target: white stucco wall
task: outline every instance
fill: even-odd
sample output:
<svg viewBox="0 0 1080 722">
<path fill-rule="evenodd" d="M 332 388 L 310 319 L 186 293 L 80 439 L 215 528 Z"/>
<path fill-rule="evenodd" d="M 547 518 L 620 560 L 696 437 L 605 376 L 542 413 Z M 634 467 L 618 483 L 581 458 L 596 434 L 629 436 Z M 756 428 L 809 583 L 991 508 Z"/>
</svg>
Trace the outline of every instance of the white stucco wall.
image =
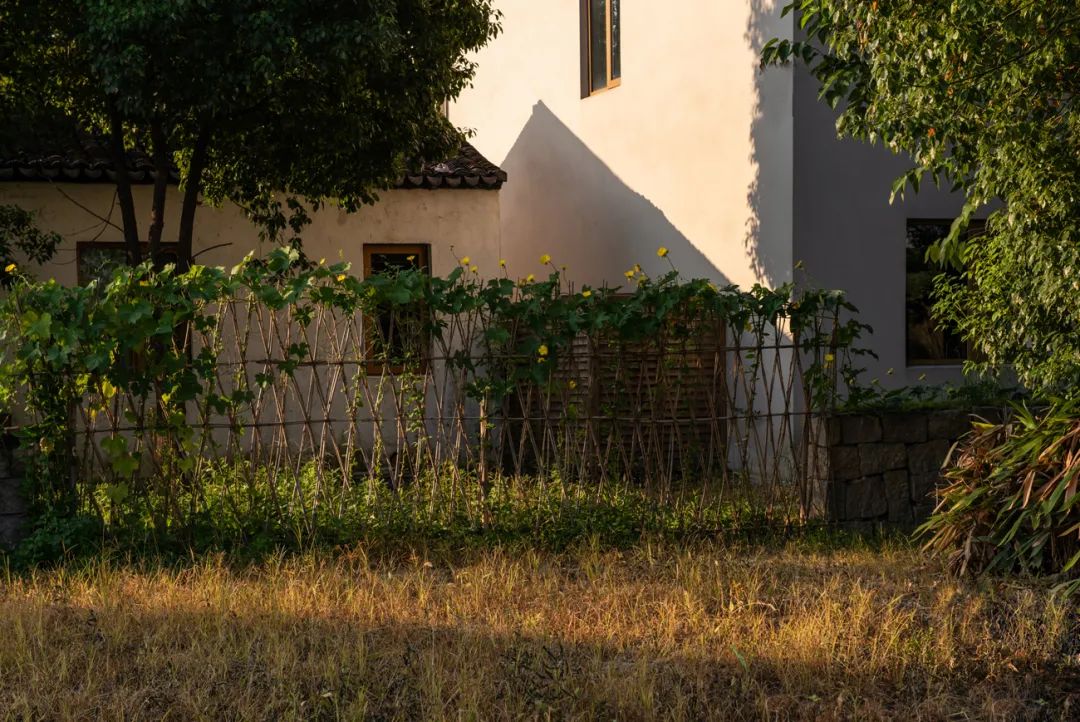
<svg viewBox="0 0 1080 722">
<path fill-rule="evenodd" d="M 676 3 L 645 0 L 622 0 L 622 85 L 589 98 L 580 98 L 579 1 L 571 0 L 499 0 L 504 33 L 475 57 L 480 68 L 474 85 L 449 110 L 450 118 L 457 126 L 475 129 L 474 145 L 510 174 L 501 198 L 503 248 L 516 276 L 539 271 L 538 255 L 549 252 L 578 282 L 622 282 L 622 272 L 638 261 L 650 272 L 668 269 L 654 254 L 659 245 L 670 247 L 672 260 L 687 275 L 748 285 L 759 280 L 775 285 L 791 278 L 792 170 L 792 78 L 789 69 L 761 74 L 757 68 L 760 46 L 771 36 L 791 37 L 792 19 L 778 17 L 783 0 L 694 0 Z"/>
<path fill-rule="evenodd" d="M 362 246 L 366 243 L 430 243 L 433 273 L 446 274 L 456 263 L 455 256 L 470 256 L 496 272 L 500 251 L 499 192 L 474 190 L 395 190 L 383 193 L 379 202 L 352 215 L 330 207 L 313 214 L 313 222 L 303 233 L 305 251 L 312 259 L 326 258 L 328 262 L 349 261 L 356 276 L 363 273 Z M 121 241 L 121 231 L 104 225 L 94 215 L 109 216 L 114 187 L 107 184 L 57 184 L 34 182 L 30 183 L 0 183 L 0 203 L 15 204 L 38 213 L 38 224 L 44 229 L 58 232 L 65 238 L 53 261 L 42 269 L 30 269 L 40 277 L 53 277 L 65 284 L 76 283 L 75 249 L 78 241 Z M 257 231 L 237 207 L 228 204 L 221 208 L 202 207 L 197 211 L 193 249 L 198 264 L 232 266 L 251 250 L 269 252 L 270 244 L 260 244 Z M 175 238 L 179 214 L 179 197 L 174 187 L 168 200 L 164 240 Z M 148 185 L 134 188 L 139 223 L 148 224 L 152 189 Z M 112 209 L 113 222 L 119 224 L 119 210 Z M 140 233 L 145 237 L 145 224 Z"/>
<path fill-rule="evenodd" d="M 817 82 L 801 67 L 795 79 L 794 210 L 794 256 L 806 266 L 798 281 L 820 288 L 843 288 L 860 311 L 859 318 L 873 327 L 874 333 L 865 340 L 879 358 L 864 357 L 862 364 L 868 369 L 864 380 L 878 379 L 884 387 L 962 381 L 960 365 L 906 366 L 905 256 L 907 219 L 954 219 L 964 203 L 960 195 L 925 182 L 917 195 L 909 190 L 904 200 L 888 203 L 892 182 L 910 167 L 910 161 L 883 148 L 848 139 L 838 141 L 835 130 L 835 113 L 817 99 Z"/>
</svg>

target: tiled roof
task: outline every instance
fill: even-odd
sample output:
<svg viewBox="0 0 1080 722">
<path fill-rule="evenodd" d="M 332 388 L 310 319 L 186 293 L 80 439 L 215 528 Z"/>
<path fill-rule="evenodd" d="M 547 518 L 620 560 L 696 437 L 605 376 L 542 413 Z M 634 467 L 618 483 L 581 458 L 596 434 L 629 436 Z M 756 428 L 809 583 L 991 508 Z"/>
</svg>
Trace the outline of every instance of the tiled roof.
<svg viewBox="0 0 1080 722">
<path fill-rule="evenodd" d="M 85 183 L 115 181 L 116 169 L 103 144 L 84 141 L 63 150 L 54 149 L 14 150 L 0 145 L 0 181 L 43 181 Z M 464 143 L 457 156 L 444 162 L 424 164 L 418 173 L 405 175 L 395 186 L 401 189 L 436 189 L 440 188 L 493 190 L 500 188 L 507 177 L 504 171 L 481 155 L 471 144 Z M 131 182 L 139 184 L 152 183 L 157 175 L 148 153 L 137 151 L 128 153 L 127 167 Z M 179 176 L 175 169 L 170 172 L 170 182 L 179 183 Z"/>
</svg>

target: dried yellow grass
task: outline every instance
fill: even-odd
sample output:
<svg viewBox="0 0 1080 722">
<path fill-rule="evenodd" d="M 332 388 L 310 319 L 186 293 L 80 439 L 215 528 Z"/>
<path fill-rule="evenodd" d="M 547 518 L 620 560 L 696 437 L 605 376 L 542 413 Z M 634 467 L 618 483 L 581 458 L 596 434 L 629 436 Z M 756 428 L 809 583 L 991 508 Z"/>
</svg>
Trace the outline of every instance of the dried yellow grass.
<svg viewBox="0 0 1080 722">
<path fill-rule="evenodd" d="M 621 552 L 588 547 L 569 553 L 485 551 L 444 558 L 407 557 L 375 560 L 362 552 L 282 557 L 239 569 L 213 558 L 179 570 L 105 562 L 9 578 L 0 588 L 0 710 L 12 719 L 248 719 L 825 719 L 1076 719 L 1080 713 L 1080 634 L 1075 608 L 1035 586 L 958 583 L 908 547 L 829 551 L 659 543 Z"/>
</svg>

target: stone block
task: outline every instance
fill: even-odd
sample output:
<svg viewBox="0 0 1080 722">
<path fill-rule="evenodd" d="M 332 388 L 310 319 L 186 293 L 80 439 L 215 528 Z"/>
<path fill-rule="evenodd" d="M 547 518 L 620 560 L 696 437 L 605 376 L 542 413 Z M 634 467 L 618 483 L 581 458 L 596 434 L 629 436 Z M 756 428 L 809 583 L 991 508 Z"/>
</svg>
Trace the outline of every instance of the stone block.
<svg viewBox="0 0 1080 722">
<path fill-rule="evenodd" d="M 0 514 L 0 548 L 13 549 L 24 537 L 24 533 L 27 527 L 28 517 L 23 514 Z"/>
<path fill-rule="evenodd" d="M 911 443 L 921 443 L 927 441 L 928 425 L 927 413 L 910 412 L 898 413 L 885 413 L 882 417 L 882 429 L 883 441 L 888 442 Z"/>
<path fill-rule="evenodd" d="M 948 441 L 941 439 L 934 439 L 921 444 L 915 444 L 907 447 L 908 467 L 912 473 L 937 472 L 942 468 L 952 444 Z"/>
<path fill-rule="evenodd" d="M 825 442 L 829 447 L 843 443 L 843 429 L 841 417 L 832 416 L 824 419 L 825 437 Z"/>
<path fill-rule="evenodd" d="M 917 473 L 911 473 L 909 478 L 910 488 L 910 498 L 913 504 L 920 505 L 929 503 L 934 505 L 934 495 L 940 478 L 940 473 L 936 472 L 919 472 Z"/>
<path fill-rule="evenodd" d="M 960 410 L 946 410 L 931 412 L 927 420 L 928 426 L 928 438 L 934 440 L 946 440 L 951 442 L 955 441 L 971 430 L 971 419 L 968 411 Z"/>
<path fill-rule="evenodd" d="M 886 471 L 907 468 L 907 453 L 905 445 L 901 443 L 878 443 L 876 444 L 862 444 L 858 446 L 860 470 L 862 475 L 880 474 Z"/>
<path fill-rule="evenodd" d="M 0 478 L 0 515 L 14 515 L 25 514 L 28 510 L 22 494 L 22 480 L 18 478 L 9 478 Z"/>
<path fill-rule="evenodd" d="M 882 518 L 887 514 L 888 508 L 883 479 L 881 476 L 869 476 L 849 483 L 846 492 L 846 519 L 851 520 L 872 520 Z"/>
<path fill-rule="evenodd" d="M 910 523 L 913 519 L 912 505 L 908 474 L 906 470 L 887 471 L 883 476 L 883 480 L 887 501 L 889 521 L 895 523 Z"/>
<path fill-rule="evenodd" d="M 917 504 L 913 506 L 913 521 L 917 523 L 921 523 L 927 520 L 932 514 L 936 505 L 933 501 Z"/>
<path fill-rule="evenodd" d="M 881 421 L 876 415 L 862 414 L 845 414 L 841 418 L 843 440 L 845 444 L 853 444 L 872 443 L 881 441 L 882 436 Z"/>
<path fill-rule="evenodd" d="M 826 488 L 827 511 L 829 520 L 834 521 L 844 521 L 846 517 L 846 498 L 847 482 L 837 481 L 833 480 L 828 482 Z"/>
<path fill-rule="evenodd" d="M 829 449 L 829 463 L 830 475 L 833 480 L 844 481 L 855 479 L 861 476 L 858 448 L 854 446 L 835 446 Z"/>
</svg>

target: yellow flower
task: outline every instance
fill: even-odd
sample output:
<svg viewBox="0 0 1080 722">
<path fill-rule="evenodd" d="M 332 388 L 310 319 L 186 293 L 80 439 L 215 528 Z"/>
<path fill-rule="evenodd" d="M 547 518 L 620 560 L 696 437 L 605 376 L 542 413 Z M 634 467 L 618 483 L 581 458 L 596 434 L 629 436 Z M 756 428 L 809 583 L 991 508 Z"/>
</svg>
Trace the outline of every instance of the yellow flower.
<svg viewBox="0 0 1080 722">
<path fill-rule="evenodd" d="M 587 289 L 581 292 L 581 294 L 583 298 L 587 298 L 591 297 L 592 293 L 592 291 Z"/>
<path fill-rule="evenodd" d="M 144 279 L 145 280 L 140 280 L 139 285 L 143 287 L 148 286 L 149 286 L 149 282 L 148 281 Z"/>
<path fill-rule="evenodd" d="M 499 262 L 499 266 L 503 268 L 507 267 L 506 266 L 506 260 L 504 259 L 500 259 Z"/>
<path fill-rule="evenodd" d="M 460 261 L 461 265 L 466 266 L 470 265 L 470 257 L 468 256 L 464 256 Z"/>
<path fill-rule="evenodd" d="M 319 261 L 319 265 L 325 265 L 326 261 L 326 259 L 325 258 L 321 258 Z"/>
<path fill-rule="evenodd" d="M 577 385 L 576 381 L 574 380 L 570 380 L 568 384 L 569 389 L 571 390 L 576 389 Z"/>
<path fill-rule="evenodd" d="M 10 274 L 14 272 L 15 271 L 17 267 L 15 263 L 11 263 L 5 267 L 5 271 Z"/>
<path fill-rule="evenodd" d="M 415 255 L 409 255 L 406 260 L 410 262 L 414 261 L 416 257 Z"/>
<path fill-rule="evenodd" d="M 629 270 L 624 273 L 624 276 L 628 279 L 632 278 L 635 274 L 635 270 Z"/>
<path fill-rule="evenodd" d="M 342 282 L 346 279 L 346 275 L 344 274 L 339 274 L 336 278 L 337 282 Z"/>
<path fill-rule="evenodd" d="M 657 256 L 661 258 L 666 257 L 669 253 L 669 249 L 663 246 L 660 246 L 657 251 Z"/>
<path fill-rule="evenodd" d="M 475 264 L 470 267 L 470 271 L 475 274 L 478 273 L 478 268 Z"/>
<path fill-rule="evenodd" d="M 549 352 L 548 346 L 542 344 L 537 348 L 537 353 L 542 357 L 547 356 Z"/>
<path fill-rule="evenodd" d="M 824 359 L 826 364 L 830 364 L 834 362 L 835 360 L 835 355 L 831 353 L 829 353 L 825 355 Z"/>
<path fill-rule="evenodd" d="M 542 265 L 546 265 L 550 263 L 552 257 L 548 254 L 544 254 L 540 256 L 540 261 Z"/>
<path fill-rule="evenodd" d="M 535 275 L 530 273 L 527 277 L 526 280 L 527 283 L 531 283 L 535 281 Z"/>
</svg>

